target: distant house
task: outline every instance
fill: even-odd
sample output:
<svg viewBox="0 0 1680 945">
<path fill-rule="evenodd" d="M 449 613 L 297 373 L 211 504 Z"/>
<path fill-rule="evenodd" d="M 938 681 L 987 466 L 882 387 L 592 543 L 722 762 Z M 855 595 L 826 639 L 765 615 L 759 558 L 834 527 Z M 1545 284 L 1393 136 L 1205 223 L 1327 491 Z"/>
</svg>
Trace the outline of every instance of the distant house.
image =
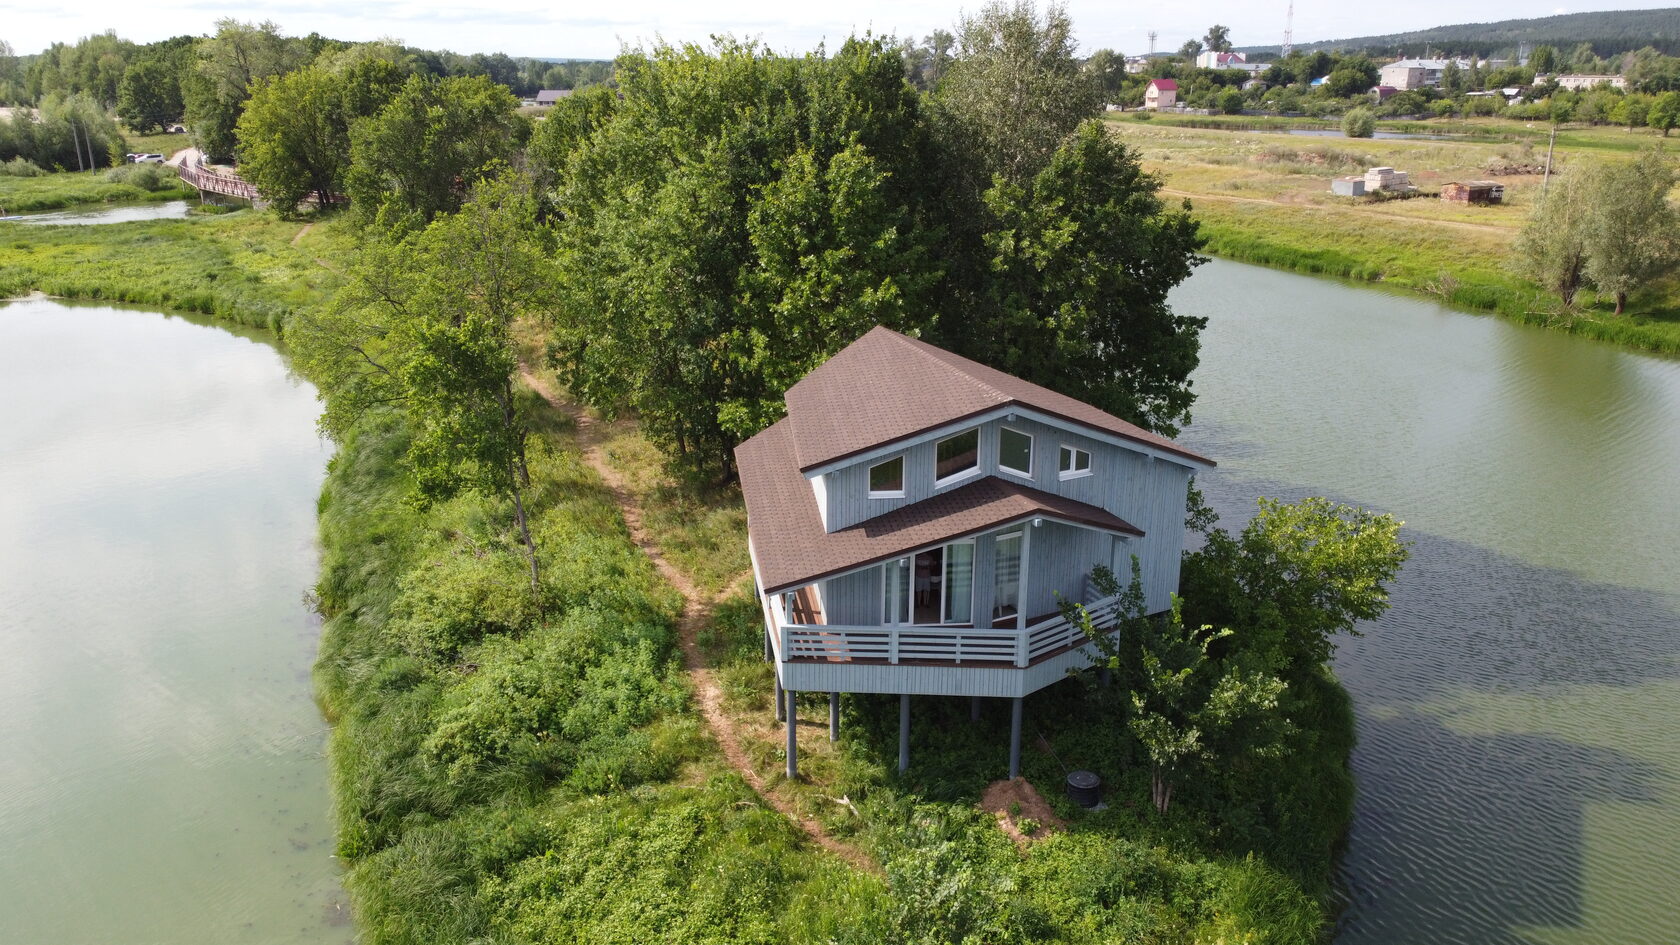
<svg viewBox="0 0 1680 945">
<path fill-rule="evenodd" d="M 1196 56 L 1196 64 L 1198 68 L 1220 69 L 1246 63 L 1246 54 L 1238 52 L 1227 52 L 1205 51 Z"/>
<path fill-rule="evenodd" d="M 1091 576 L 1100 565 L 1125 579 L 1136 560 L 1148 614 L 1166 612 L 1178 583 L 1190 475 L 1213 468 L 1212 460 L 1085 403 L 878 326 L 794 384 L 785 395 L 786 416 L 735 450 L 748 519 L 748 545 L 765 628 L 765 656 L 774 666 L 778 707 L 788 726 L 787 772 L 797 776 L 795 693 L 830 692 L 831 732 L 838 728 L 838 693 L 899 694 L 901 732 L 908 732 L 910 696 L 972 697 L 1008 700 L 1012 715 L 1010 778 L 1018 775 L 1023 698 L 1091 664 L 1094 644 L 1059 612 L 1060 600 L 1084 604 L 1100 629 L 1113 629 L 1118 596 L 1103 596 Z M 900 739 L 900 768 L 908 765 L 908 742 Z"/>
<path fill-rule="evenodd" d="M 1460 69 L 1468 69 L 1471 61 L 1464 59 L 1403 59 L 1381 67 L 1379 84 L 1393 87 L 1403 91 L 1439 86 L 1448 63 L 1456 63 Z"/>
<path fill-rule="evenodd" d="M 1147 57 L 1138 57 L 1134 56 L 1125 58 L 1125 71 L 1129 74 L 1138 74 L 1147 70 L 1151 63 L 1151 59 Z"/>
<path fill-rule="evenodd" d="M 1152 79 L 1146 89 L 1143 106 L 1147 109 L 1157 109 L 1175 106 L 1178 86 L 1175 80 L 1169 79 Z"/>
<path fill-rule="evenodd" d="M 545 89 L 539 91 L 534 102 L 539 106 L 552 106 L 562 99 L 570 97 L 575 90 L 569 89 Z"/>
<path fill-rule="evenodd" d="M 1554 77 L 1561 88 L 1576 91 L 1583 91 L 1603 86 L 1619 89 L 1626 89 L 1626 79 L 1620 75 L 1596 74 L 1567 74 Z"/>
<path fill-rule="evenodd" d="M 1372 90 L 1375 100 L 1379 103 L 1398 93 L 1400 90 L 1392 86 L 1384 85 L 1378 85 Z"/>
</svg>

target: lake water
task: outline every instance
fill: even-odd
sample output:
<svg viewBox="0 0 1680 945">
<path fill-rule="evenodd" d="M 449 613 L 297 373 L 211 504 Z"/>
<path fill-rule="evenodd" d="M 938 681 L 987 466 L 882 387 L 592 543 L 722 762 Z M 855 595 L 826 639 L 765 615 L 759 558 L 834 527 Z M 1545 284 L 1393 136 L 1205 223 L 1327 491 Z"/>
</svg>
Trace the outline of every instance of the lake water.
<svg viewBox="0 0 1680 945">
<path fill-rule="evenodd" d="M 1371 137 L 1379 139 L 1414 140 L 1452 140 L 1456 137 L 1463 137 L 1446 134 L 1430 134 L 1397 132 L 1381 130 L 1376 130 Z M 1291 129 L 1288 133 L 1292 135 L 1319 137 L 1346 138 L 1346 134 L 1338 129 Z"/>
<path fill-rule="evenodd" d="M 160 219 L 185 219 L 189 212 L 189 203 L 183 200 L 168 201 L 93 208 L 80 208 L 62 211 L 22 214 L 0 217 L 1 222 L 40 225 L 90 225 L 131 222 Z"/>
<path fill-rule="evenodd" d="M 214 945 L 347 942 L 351 930 L 333 853 L 323 720 L 313 700 L 309 673 L 319 631 L 302 597 L 316 575 L 314 507 L 330 450 L 316 435 L 313 389 L 291 378 L 277 349 L 260 340 L 154 313 L 41 301 L 0 304 L 0 790 L 0 941 L 10 945 Z"/>
<path fill-rule="evenodd" d="M 1178 310 L 1211 316 L 1195 386 L 1200 396 L 1185 441 L 1222 463 L 1200 483 L 1231 526 L 1241 522 L 1259 495 L 1296 499 L 1313 493 L 1392 512 L 1406 522 L 1414 553 L 1395 589 L 1392 613 L 1341 646 L 1335 668 L 1356 699 L 1360 742 L 1353 759 L 1360 794 L 1341 876 L 1350 898 L 1338 930 L 1338 945 L 1617 945 L 1680 942 L 1680 368 L 1680 364 L 1373 290 L 1214 260 L 1172 297 Z"/>
</svg>

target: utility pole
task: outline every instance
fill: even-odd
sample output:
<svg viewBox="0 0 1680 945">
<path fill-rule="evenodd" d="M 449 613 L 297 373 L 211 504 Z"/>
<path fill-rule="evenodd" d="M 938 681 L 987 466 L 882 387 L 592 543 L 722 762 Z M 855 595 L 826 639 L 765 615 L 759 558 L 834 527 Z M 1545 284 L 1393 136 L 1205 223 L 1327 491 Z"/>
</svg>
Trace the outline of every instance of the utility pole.
<svg viewBox="0 0 1680 945">
<path fill-rule="evenodd" d="M 1154 57 L 1156 50 L 1157 31 L 1152 30 L 1148 32 L 1149 46 L 1149 51 L 1148 55 L 1152 58 Z"/>
<path fill-rule="evenodd" d="M 1292 35 L 1293 5 L 1293 0 L 1290 0 L 1286 21 L 1286 27 L 1284 34 L 1280 58 L 1287 58 L 1293 50 Z"/>
<path fill-rule="evenodd" d="M 1543 178 L 1542 197 L 1544 197 L 1549 186 L 1549 180 L 1557 130 L 1557 123 L 1554 117 L 1551 130 L 1546 161 Z"/>
<path fill-rule="evenodd" d="M 78 164 L 78 171 L 84 171 L 88 169 L 83 165 L 83 154 L 80 139 L 78 135 L 76 122 L 72 119 L 67 121 L 72 131 L 73 141 L 73 148 Z"/>
</svg>

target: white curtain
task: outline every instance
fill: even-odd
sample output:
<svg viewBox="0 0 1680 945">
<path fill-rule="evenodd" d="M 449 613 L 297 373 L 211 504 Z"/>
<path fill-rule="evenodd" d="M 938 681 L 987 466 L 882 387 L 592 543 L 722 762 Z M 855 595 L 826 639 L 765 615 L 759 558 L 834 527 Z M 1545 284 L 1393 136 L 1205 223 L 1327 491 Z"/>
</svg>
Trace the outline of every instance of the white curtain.
<svg viewBox="0 0 1680 945">
<path fill-rule="evenodd" d="M 972 619 L 972 600 L 974 544 L 970 542 L 947 545 L 945 582 L 946 598 L 945 618 L 947 623 L 969 623 Z"/>
</svg>

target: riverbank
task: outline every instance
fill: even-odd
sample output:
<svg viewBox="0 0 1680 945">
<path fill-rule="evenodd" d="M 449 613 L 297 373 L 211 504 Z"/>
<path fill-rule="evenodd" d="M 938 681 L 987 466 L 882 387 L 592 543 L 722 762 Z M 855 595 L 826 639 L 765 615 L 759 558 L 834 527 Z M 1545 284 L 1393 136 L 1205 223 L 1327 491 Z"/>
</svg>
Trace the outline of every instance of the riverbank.
<svg viewBox="0 0 1680 945">
<path fill-rule="evenodd" d="M 1146 168 L 1161 177 L 1170 197 L 1188 198 L 1208 240 L 1208 252 L 1222 257 L 1299 272 L 1374 283 L 1466 308 L 1659 353 L 1680 354 L 1680 278 L 1666 279 L 1632 296 L 1626 314 L 1615 316 L 1612 301 L 1586 291 L 1573 311 L 1516 273 L 1512 247 L 1539 194 L 1543 175 L 1528 172 L 1543 166 L 1545 142 L 1475 140 L 1318 139 L 1276 131 L 1219 130 L 1183 127 L 1164 122 L 1114 119 L 1109 125 L 1142 155 Z M 1449 180 L 1492 179 L 1505 184 L 1506 201 L 1502 206 L 1475 207 L 1427 198 L 1366 202 L 1330 195 L 1329 179 L 1383 164 L 1409 171 L 1420 188 L 1433 191 Z M 1597 161 L 1630 151 L 1640 137 L 1617 129 L 1577 129 L 1560 136 L 1556 162 Z"/>
<path fill-rule="evenodd" d="M 29 213 L 105 204 L 150 202 L 196 198 L 196 191 L 176 177 L 173 169 L 152 165 L 130 165 L 118 168 L 81 172 L 55 172 L 33 177 L 19 177 L 0 173 L 0 208 L 7 214 Z"/>
</svg>

